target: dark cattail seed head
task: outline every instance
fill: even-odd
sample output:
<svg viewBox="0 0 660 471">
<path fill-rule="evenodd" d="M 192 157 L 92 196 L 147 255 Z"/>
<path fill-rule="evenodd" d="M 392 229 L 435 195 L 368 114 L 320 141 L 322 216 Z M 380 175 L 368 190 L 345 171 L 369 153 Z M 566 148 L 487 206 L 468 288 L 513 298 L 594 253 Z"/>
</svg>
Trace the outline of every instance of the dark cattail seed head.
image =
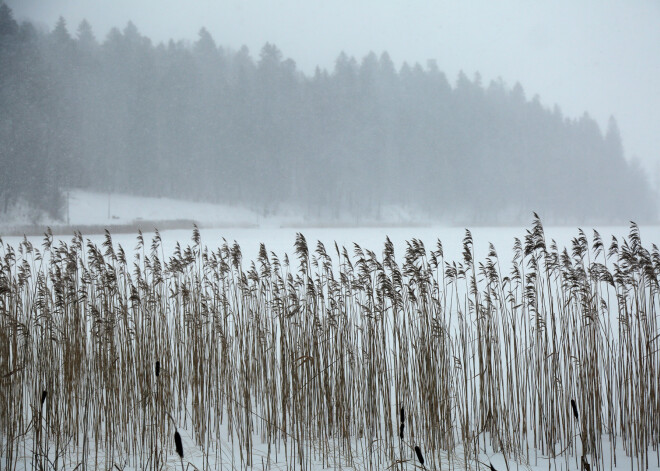
<svg viewBox="0 0 660 471">
<path fill-rule="evenodd" d="M 423 458 L 422 452 L 419 446 L 415 446 L 415 452 L 419 461 L 421 465 L 424 465 L 424 456 Z"/>
<path fill-rule="evenodd" d="M 400 421 L 402 425 L 405 421 L 405 412 L 403 407 L 401 407 L 400 412 Z"/>
<path fill-rule="evenodd" d="M 183 447 L 181 437 L 178 431 L 175 431 L 174 437 L 176 450 L 177 454 L 179 455 L 182 460 L 184 456 L 184 454 Z"/>
<path fill-rule="evenodd" d="M 578 414 L 578 410 L 576 404 L 576 403 L 572 398 L 571 401 L 571 405 L 573 413 L 574 416 L 576 420 L 579 418 Z"/>
<path fill-rule="evenodd" d="M 41 400 L 41 405 L 42 407 L 47 397 L 47 391 L 45 390 L 42 391 Z"/>
<path fill-rule="evenodd" d="M 157 360 L 155 363 L 155 373 L 156 377 L 159 377 L 160 371 L 160 361 Z"/>
<path fill-rule="evenodd" d="M 404 434 L 404 430 L 405 426 L 402 422 L 400 426 L 400 431 L 399 433 L 400 439 L 403 439 Z"/>
</svg>

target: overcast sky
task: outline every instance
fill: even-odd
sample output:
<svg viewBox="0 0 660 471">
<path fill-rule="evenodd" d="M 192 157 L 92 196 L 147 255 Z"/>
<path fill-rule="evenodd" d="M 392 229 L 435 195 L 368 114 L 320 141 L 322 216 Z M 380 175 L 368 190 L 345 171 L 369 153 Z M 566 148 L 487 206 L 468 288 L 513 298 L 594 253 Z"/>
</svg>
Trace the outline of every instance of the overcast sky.
<svg viewBox="0 0 660 471">
<path fill-rule="evenodd" d="M 195 40 L 200 27 L 205 26 L 220 45 L 234 49 L 247 44 L 255 59 L 265 42 L 274 43 L 305 72 L 312 72 L 317 65 L 331 70 L 340 51 L 360 59 L 370 51 L 388 52 L 396 64 L 420 62 L 435 58 L 452 83 L 461 69 L 471 77 L 479 71 L 485 84 L 499 76 L 510 85 L 520 81 L 528 97 L 538 94 L 545 105 L 558 104 L 566 116 L 579 117 L 586 111 L 605 128 L 609 116 L 614 115 L 619 124 L 627 157 L 637 156 L 656 179 L 660 173 L 660 0 L 558 0 L 532 3 L 528 0 L 476 1 L 409 0 L 405 1 L 367 0 L 6 0 L 18 20 L 28 19 L 41 26 L 51 28 L 59 16 L 64 16 L 72 33 L 83 18 L 88 19 L 101 41 L 112 26 L 124 27 L 131 19 L 141 32 L 156 42 L 178 39 Z"/>
</svg>

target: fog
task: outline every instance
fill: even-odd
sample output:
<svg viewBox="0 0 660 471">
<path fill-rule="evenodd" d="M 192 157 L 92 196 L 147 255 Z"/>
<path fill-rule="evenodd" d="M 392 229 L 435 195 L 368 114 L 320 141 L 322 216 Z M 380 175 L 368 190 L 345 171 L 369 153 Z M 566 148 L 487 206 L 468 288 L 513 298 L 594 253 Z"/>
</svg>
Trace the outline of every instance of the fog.
<svg viewBox="0 0 660 471">
<path fill-rule="evenodd" d="M 121 0 L 10 0 L 6 3 L 13 9 L 18 19 L 31 19 L 51 29 L 61 15 L 73 26 L 87 18 L 101 40 L 112 27 L 123 27 L 132 20 L 143 34 L 158 42 L 173 39 L 195 40 L 200 27 L 206 27 L 219 44 L 237 49 L 246 44 L 255 53 L 267 42 L 274 43 L 304 71 L 312 73 L 316 65 L 331 69 L 340 50 L 359 58 L 371 51 L 387 51 L 397 65 L 436 59 L 441 69 L 453 80 L 461 69 L 469 76 L 478 71 L 487 81 L 501 77 L 508 83 L 521 82 L 530 96 L 538 93 L 547 105 L 559 104 L 568 115 L 579 116 L 587 110 L 604 128 L 610 115 L 615 115 L 622 131 L 627 155 L 638 157 L 650 171 L 657 172 L 660 158 L 660 92 L 656 81 L 660 66 L 660 4 L 652 0 L 629 2 L 559 0 L 554 2 L 526 2 L 521 0 L 492 3 L 488 1 L 459 2 L 413 0 L 409 2 L 352 1 L 312 2 L 301 0 L 270 1 L 264 0 L 243 1 Z"/>
<path fill-rule="evenodd" d="M 656 185 L 660 158 L 660 92 L 655 82 L 660 66 L 660 7 L 653 1 L 618 3 L 560 1 L 538 6 L 515 0 L 493 6 L 491 2 L 360 2 L 221 2 L 16 0 L 7 2 L 16 20 L 33 22 L 46 45 L 60 16 L 75 43 L 80 22 L 88 19 L 99 48 L 91 52 L 94 65 L 86 72 L 74 58 L 70 69 L 59 70 L 64 82 L 63 102 L 79 100 L 88 113 L 81 121 L 76 106 L 52 115 L 55 123 L 69 112 L 77 124 L 46 135 L 75 135 L 58 140 L 69 166 L 78 170 L 52 186 L 76 184 L 102 190 L 138 192 L 252 205 L 267 213 L 292 205 L 319 217 L 336 218 L 349 211 L 377 216 L 383 205 L 397 205 L 427 212 L 432 217 L 480 223 L 528 221 L 533 209 L 557 222 L 651 220 L 657 216 L 656 199 L 644 181 Z M 144 39 L 147 79 L 142 80 L 117 48 L 115 58 L 108 50 L 129 36 Z M 212 57 L 199 55 L 200 27 L 206 27 L 215 49 Z M 173 183 L 166 178 L 182 165 L 194 171 Z M 365 78 L 362 89 L 343 80 L 352 74 Z M 62 62 L 52 50 L 44 52 L 51 62 Z M 268 73 L 268 54 L 275 58 L 275 67 Z M 390 69 L 396 85 L 385 83 Z M 630 162 L 637 158 L 646 174 Z M 165 104 L 180 103 L 174 112 Z M 45 65 L 51 73 L 58 65 Z"/>
</svg>

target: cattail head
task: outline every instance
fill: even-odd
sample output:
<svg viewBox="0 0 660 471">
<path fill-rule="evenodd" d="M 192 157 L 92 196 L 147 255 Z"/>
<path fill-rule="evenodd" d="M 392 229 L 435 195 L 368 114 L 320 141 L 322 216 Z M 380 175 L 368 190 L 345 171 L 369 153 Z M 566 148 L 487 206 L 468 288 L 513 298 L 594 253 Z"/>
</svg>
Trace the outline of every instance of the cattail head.
<svg viewBox="0 0 660 471">
<path fill-rule="evenodd" d="M 400 439 L 403 439 L 404 434 L 404 430 L 405 426 L 404 423 L 401 423 L 400 428 L 400 434 L 399 432 Z"/>
<path fill-rule="evenodd" d="M 47 390 L 43 390 L 42 392 L 40 405 L 41 405 L 42 408 L 47 396 Z"/>
<path fill-rule="evenodd" d="M 182 460 L 184 456 L 184 455 L 182 442 L 181 437 L 178 431 L 175 431 L 174 437 L 176 450 L 177 454 L 179 455 Z"/>
<path fill-rule="evenodd" d="M 579 418 L 578 411 L 576 404 L 576 403 L 572 398 L 571 400 L 571 405 L 573 413 L 574 416 L 576 420 Z"/>
<path fill-rule="evenodd" d="M 424 465 L 424 460 L 422 452 L 419 446 L 415 446 L 415 452 L 419 461 L 422 466 Z"/>
<path fill-rule="evenodd" d="M 401 407 L 400 412 L 400 421 L 402 425 L 404 424 L 405 420 L 405 414 L 404 407 Z"/>
<path fill-rule="evenodd" d="M 160 362 L 158 359 L 155 363 L 155 373 L 156 377 L 159 377 L 160 371 Z"/>
</svg>

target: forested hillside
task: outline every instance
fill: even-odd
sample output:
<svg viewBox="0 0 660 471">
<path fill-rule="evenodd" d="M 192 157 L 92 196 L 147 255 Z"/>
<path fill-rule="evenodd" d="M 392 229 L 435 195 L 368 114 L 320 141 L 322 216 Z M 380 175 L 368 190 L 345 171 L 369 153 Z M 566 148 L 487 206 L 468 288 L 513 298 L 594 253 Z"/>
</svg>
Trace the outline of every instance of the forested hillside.
<svg viewBox="0 0 660 471">
<path fill-rule="evenodd" d="M 577 119 L 565 117 L 558 107 L 548 108 L 536 97 L 529 99 L 519 84 L 510 87 L 502 81 L 483 84 L 479 76 L 448 79 L 435 62 L 396 68 L 387 53 L 370 54 L 359 61 L 341 52 L 333 68 L 305 76 L 275 45 L 266 44 L 254 58 L 245 47 L 237 51 L 220 47 L 204 28 L 196 41 L 155 44 L 131 23 L 99 40 L 86 21 L 71 31 L 63 18 L 48 32 L 40 32 L 28 23 L 17 25 L 8 6 L 1 4 L 0 17 L 0 220 L 19 204 L 28 204 L 52 216 L 62 215 L 62 189 L 74 187 L 241 204 L 272 214 L 285 205 L 315 217 L 340 217 L 345 215 L 377 217 L 384 205 L 397 205 L 425 212 L 430 218 L 448 221 L 496 222 L 527 221 L 535 210 L 548 222 L 656 220 L 655 198 L 641 169 L 627 162 L 614 118 L 604 132 L 587 114 Z"/>
</svg>

